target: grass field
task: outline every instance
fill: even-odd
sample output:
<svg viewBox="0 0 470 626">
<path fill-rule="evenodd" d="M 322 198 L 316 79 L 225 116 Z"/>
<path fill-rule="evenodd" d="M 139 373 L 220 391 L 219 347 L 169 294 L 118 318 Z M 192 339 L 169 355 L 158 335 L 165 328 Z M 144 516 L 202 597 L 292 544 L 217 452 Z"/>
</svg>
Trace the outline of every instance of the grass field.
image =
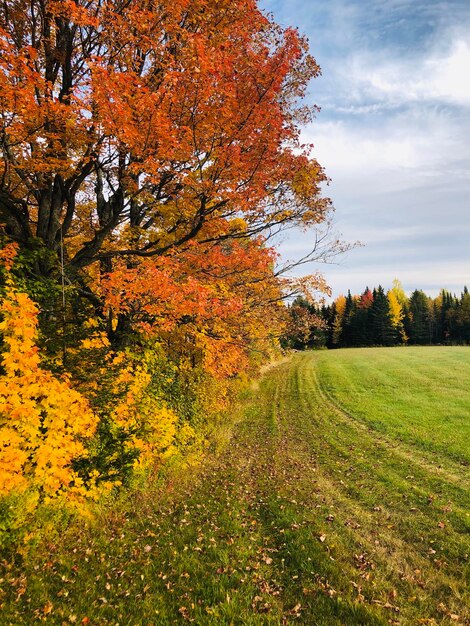
<svg viewBox="0 0 470 626">
<path fill-rule="evenodd" d="M 18 626 L 36 623 L 141 626 L 191 623 L 211 626 L 304 624 L 310 626 L 470 624 L 470 504 L 469 481 L 470 443 L 470 348 L 442 348 L 348 350 L 299 354 L 268 371 L 257 388 L 247 395 L 233 415 L 231 425 L 221 430 L 203 468 L 171 474 L 162 484 L 118 503 L 89 525 L 77 524 L 44 538 L 35 550 L 15 558 L 6 554 L 0 569 L 0 624 Z"/>
<path fill-rule="evenodd" d="M 354 349 L 320 353 L 316 359 L 322 389 L 336 404 L 356 418 L 360 418 L 376 430 L 425 450 L 437 453 L 439 458 L 450 457 L 470 465 L 470 350 L 466 347 L 434 347 L 412 347 L 393 349 Z"/>
</svg>

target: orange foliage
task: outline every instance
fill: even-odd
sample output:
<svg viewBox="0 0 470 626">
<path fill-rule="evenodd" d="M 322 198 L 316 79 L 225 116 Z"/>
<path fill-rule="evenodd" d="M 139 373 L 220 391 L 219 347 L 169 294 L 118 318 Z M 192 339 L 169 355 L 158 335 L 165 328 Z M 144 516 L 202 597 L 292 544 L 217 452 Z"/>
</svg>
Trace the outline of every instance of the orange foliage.
<svg viewBox="0 0 470 626">
<path fill-rule="evenodd" d="M 279 304 L 285 284 L 274 275 L 275 254 L 262 239 L 287 226 L 305 228 L 323 223 L 331 205 L 319 189 L 326 175 L 300 139 L 300 126 L 314 113 L 300 104 L 309 80 L 320 72 L 303 39 L 295 29 L 279 27 L 260 10 L 255 0 L 163 0 L 159 3 L 37 0 L 19 0 L 0 4 L 0 103 L 3 147 L 0 162 L 0 216 L 8 235 L 27 248 L 35 237 L 64 264 L 58 271 L 65 284 L 76 286 L 103 318 L 106 310 L 147 331 L 165 333 L 184 325 L 198 347 L 208 369 L 226 377 L 240 370 L 253 343 L 281 333 Z M 54 273 L 53 255 L 34 268 L 48 278 Z M 108 334 L 117 346 L 121 325 Z"/>
<path fill-rule="evenodd" d="M 79 0 L 8 0 L 0 4 L 0 222 L 24 255 L 23 268 L 35 267 L 21 279 L 47 283 L 35 292 L 50 300 L 43 328 L 56 328 L 67 365 L 105 418 L 102 422 L 125 433 L 127 445 L 140 451 L 140 463 L 145 465 L 170 453 L 176 440 L 190 438 L 190 428 L 153 392 L 146 362 L 121 368 L 113 388 L 104 370 L 137 329 L 140 355 L 145 338 L 166 346 L 170 362 L 202 372 L 215 380 L 214 389 L 247 367 L 253 354 L 267 353 L 284 330 L 286 294 L 327 289 L 319 275 L 288 282 L 276 272 L 277 253 L 267 245 L 283 227 L 312 228 L 325 221 L 331 203 L 320 195 L 325 173 L 300 139 L 300 127 L 314 112 L 300 105 L 309 80 L 320 72 L 297 30 L 277 26 L 252 0 L 163 0 L 159 2 Z M 10 283 L 3 303 L 5 348 L 1 395 L 3 491 L 35 485 L 48 496 L 81 484 L 69 463 L 85 453 L 82 439 L 92 435 L 97 421 L 79 392 L 41 367 L 36 345 L 37 310 L 30 300 Z M 6 248 L 0 259 L 11 268 L 13 249 Z M 54 295 L 47 287 L 55 279 L 60 287 Z M 87 373 L 86 353 L 96 359 Z M 21 306 L 25 314 L 14 317 Z"/>
<path fill-rule="evenodd" d="M 322 169 L 310 155 L 310 146 L 300 145 L 299 123 L 309 118 L 309 112 L 298 104 L 309 80 L 320 72 L 304 41 L 294 29 L 281 29 L 260 11 L 255 0 L 164 0 L 160 3 L 97 1 L 18 0 L 0 5 L 0 100 L 3 149 L 0 164 L 1 191 L 0 220 L 6 223 L 8 233 L 25 246 L 32 235 L 42 240 L 48 249 L 57 251 L 63 238 L 67 265 L 76 272 L 98 260 L 160 256 L 193 240 L 209 242 L 246 238 L 286 225 L 310 226 L 323 221 L 330 202 L 320 197 L 320 184 L 326 179 Z"/>
<path fill-rule="evenodd" d="M 104 278 L 101 284 L 107 303 L 114 315 L 125 312 L 143 330 L 152 335 L 172 332 L 182 328 L 193 341 L 195 350 L 201 351 L 204 368 L 218 376 L 229 376 L 246 368 L 247 351 L 257 342 L 270 341 L 281 332 L 282 311 L 279 306 L 282 298 L 279 282 L 273 274 L 274 252 L 263 246 L 262 239 L 240 242 L 236 241 L 221 245 L 188 245 L 185 254 L 156 259 L 144 259 L 130 268 L 123 264 Z"/>
</svg>

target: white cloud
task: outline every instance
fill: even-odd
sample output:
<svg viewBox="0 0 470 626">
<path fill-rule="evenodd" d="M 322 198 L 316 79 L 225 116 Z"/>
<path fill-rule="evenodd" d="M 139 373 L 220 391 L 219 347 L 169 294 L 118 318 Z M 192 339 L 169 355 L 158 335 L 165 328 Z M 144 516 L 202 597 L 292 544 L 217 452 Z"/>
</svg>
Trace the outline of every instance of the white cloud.
<svg viewBox="0 0 470 626">
<path fill-rule="evenodd" d="M 314 153 L 333 181 L 354 181 L 361 186 L 361 193 L 371 193 L 378 185 L 382 192 L 420 186 L 433 178 L 433 184 L 444 182 L 450 177 L 454 179 L 467 178 L 470 167 L 470 145 L 461 140 L 464 135 L 470 136 L 470 120 L 457 116 L 449 115 L 446 111 L 434 110 L 425 112 L 409 109 L 368 127 L 365 122 L 353 124 L 344 120 L 334 121 L 317 121 L 305 134 L 306 140 L 314 142 L 315 148 Z"/>
<path fill-rule="evenodd" d="M 391 132 L 387 137 L 384 133 L 377 133 L 368 129 L 351 127 L 341 122 L 319 122 L 312 131 L 315 145 L 315 153 L 319 161 L 334 178 L 336 174 L 346 172 L 348 176 L 356 176 L 359 171 L 365 173 L 374 170 L 388 170 L 416 165 L 420 151 L 414 138 Z"/>
<path fill-rule="evenodd" d="M 470 280 L 469 216 L 470 177 L 470 6 L 467 0 L 354 0 L 306 1 L 298 0 L 264 0 L 280 11 L 287 23 L 297 23 L 310 34 L 312 49 L 324 71 L 323 76 L 311 85 L 311 100 L 322 107 L 321 113 L 304 134 L 304 140 L 315 145 L 314 154 L 333 181 L 325 191 L 332 198 L 336 207 L 336 224 L 344 239 L 352 242 L 359 239 L 366 245 L 345 255 L 338 266 L 321 266 L 336 295 L 349 287 L 356 292 L 380 283 L 387 286 L 395 276 L 402 279 L 407 289 L 422 288 L 431 293 L 443 287 L 458 291 Z M 284 257 L 301 256 L 309 247 L 310 237 L 292 232 L 280 247 Z"/>
<path fill-rule="evenodd" d="M 336 295 L 348 288 L 358 292 L 367 284 L 388 284 L 397 275 L 412 289 L 423 288 L 431 293 L 442 287 L 457 290 L 470 281 L 468 201 L 470 194 L 470 145 L 462 138 L 470 135 L 470 121 L 467 116 L 438 107 L 427 109 L 414 105 L 374 119 L 374 114 L 332 121 L 317 121 L 308 131 L 306 140 L 314 142 L 316 156 L 332 180 L 331 187 L 326 190 L 335 202 L 337 226 L 347 241 L 361 240 L 366 247 L 350 252 L 339 267 L 331 266 L 322 268 Z M 290 249 L 290 254 L 300 253 L 307 242 L 297 239 Z"/>
<path fill-rule="evenodd" d="M 336 79 L 343 94 L 348 94 L 351 104 L 358 106 L 401 106 L 412 103 L 430 103 L 470 107 L 470 82 L 469 78 L 470 58 L 470 32 L 458 32 L 451 30 L 442 34 L 439 43 L 435 43 L 428 53 L 415 58 L 401 57 L 390 58 L 390 51 L 365 51 L 354 53 L 339 67 Z"/>
</svg>

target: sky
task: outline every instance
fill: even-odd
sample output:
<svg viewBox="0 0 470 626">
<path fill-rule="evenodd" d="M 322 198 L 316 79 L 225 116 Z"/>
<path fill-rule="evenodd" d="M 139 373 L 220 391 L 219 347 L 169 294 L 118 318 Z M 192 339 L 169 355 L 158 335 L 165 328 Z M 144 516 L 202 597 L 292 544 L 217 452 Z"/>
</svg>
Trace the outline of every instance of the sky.
<svg viewBox="0 0 470 626">
<path fill-rule="evenodd" d="M 465 284 L 470 285 L 470 0 L 264 0 L 260 3 L 281 25 L 297 27 L 309 39 L 311 51 L 322 69 L 322 76 L 311 83 L 307 100 L 322 107 L 316 118 L 304 131 L 304 139 L 315 144 L 314 155 L 332 179 L 324 193 L 333 199 L 335 229 L 350 243 L 360 241 L 363 245 L 345 253 L 334 265 L 310 266 L 307 271 L 321 270 L 332 288 L 334 297 L 347 292 L 360 293 L 368 286 L 391 287 L 393 278 L 398 278 L 408 293 L 417 288 L 435 296 L 442 287 L 459 294 Z M 280 245 L 283 259 L 299 258 L 311 247 L 312 235 L 290 234 Z"/>
</svg>

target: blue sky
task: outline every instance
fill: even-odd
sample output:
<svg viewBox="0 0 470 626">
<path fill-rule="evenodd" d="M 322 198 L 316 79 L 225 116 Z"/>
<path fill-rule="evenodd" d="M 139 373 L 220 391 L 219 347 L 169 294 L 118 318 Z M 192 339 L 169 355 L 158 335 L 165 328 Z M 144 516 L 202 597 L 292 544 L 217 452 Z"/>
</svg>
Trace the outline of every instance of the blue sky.
<svg viewBox="0 0 470 626">
<path fill-rule="evenodd" d="M 315 155 L 332 180 L 326 192 L 334 201 L 336 229 L 350 242 L 359 240 L 365 245 L 346 254 L 337 264 L 320 267 L 333 289 L 333 297 L 348 290 L 358 294 L 367 286 L 382 284 L 389 288 L 394 277 L 400 278 L 407 292 L 418 287 L 435 296 L 441 287 L 460 293 L 464 284 L 470 285 L 470 0 L 263 0 L 262 5 L 280 24 L 295 26 L 309 38 L 311 50 L 322 69 L 322 76 L 311 83 L 308 101 L 321 106 L 321 112 L 304 133 L 305 139 L 315 144 Z M 280 246 L 284 258 L 294 258 L 308 251 L 312 235 L 291 234 Z"/>
</svg>

